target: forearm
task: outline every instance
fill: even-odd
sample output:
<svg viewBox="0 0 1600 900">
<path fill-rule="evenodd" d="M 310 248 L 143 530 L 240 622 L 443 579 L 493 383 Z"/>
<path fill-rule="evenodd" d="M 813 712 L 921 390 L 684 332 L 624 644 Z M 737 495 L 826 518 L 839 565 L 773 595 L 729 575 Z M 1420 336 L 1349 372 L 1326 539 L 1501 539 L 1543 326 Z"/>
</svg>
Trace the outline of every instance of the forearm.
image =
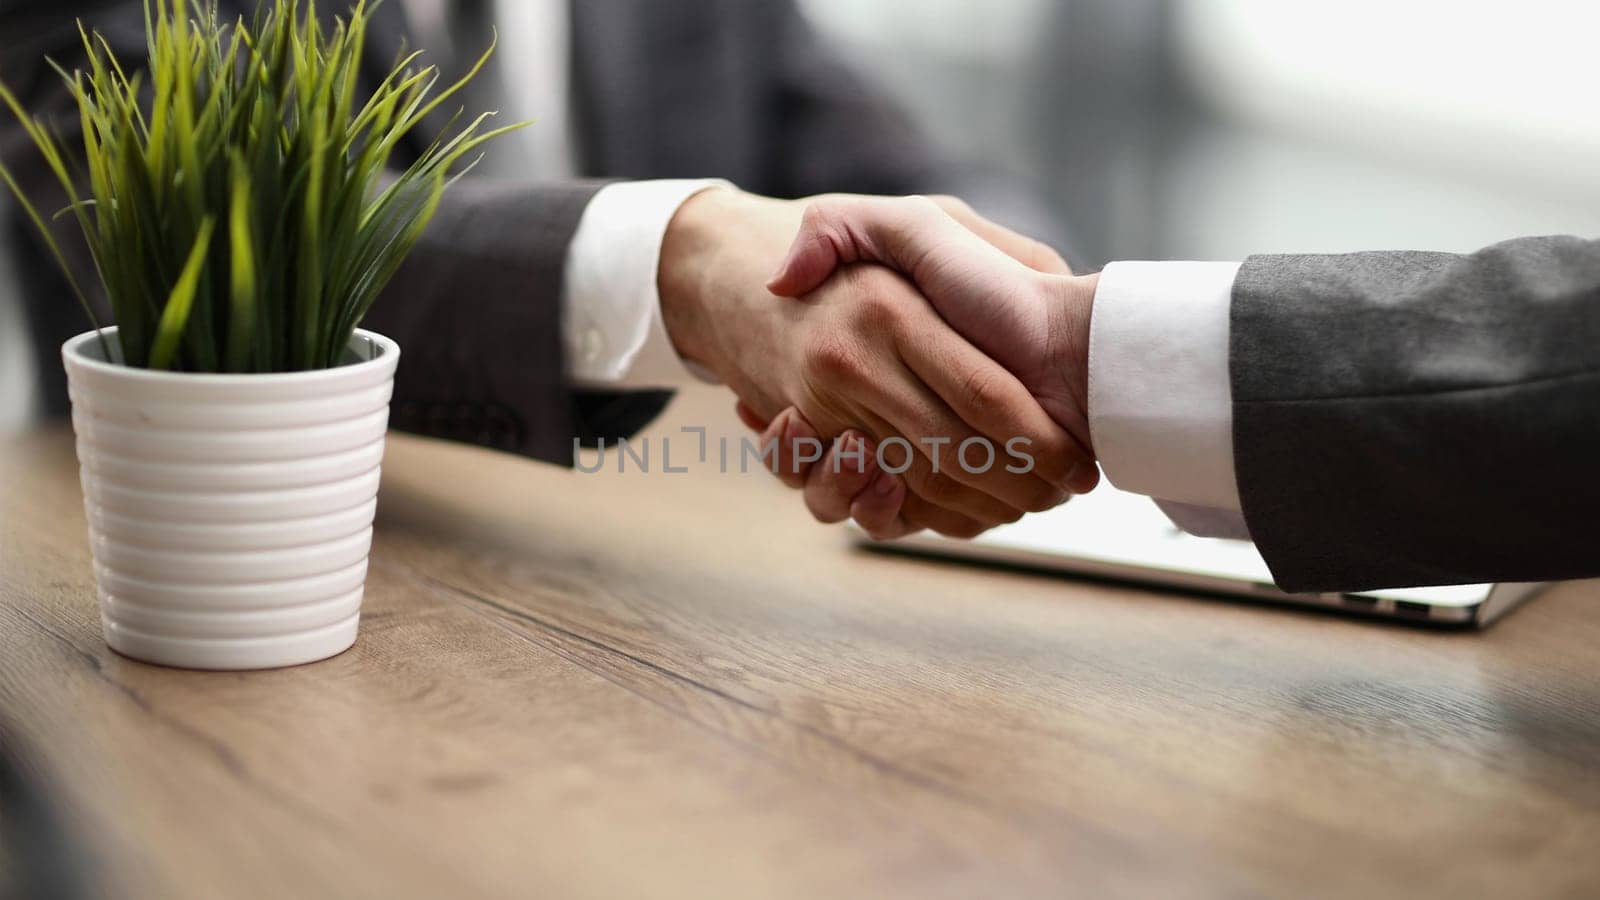
<svg viewBox="0 0 1600 900">
<path fill-rule="evenodd" d="M 580 430 L 564 369 L 560 299 L 565 252 L 585 204 L 601 186 L 593 182 L 514 187 L 466 181 L 455 185 L 419 246 L 372 308 L 364 325 L 399 341 L 406 355 L 397 375 L 391 422 L 397 429 L 488 446 L 563 464 L 571 463 L 572 437 Z"/>
<path fill-rule="evenodd" d="M 1548 237 L 1510 242 L 1473 254 L 1399 253 L 1251 258 L 1233 277 L 1216 264 L 1156 263 L 1109 267 L 1096 300 L 1089 370 L 1092 435 L 1108 477 L 1121 487 L 1191 504 L 1240 509 L 1280 583 L 1293 590 L 1335 590 L 1416 584 L 1573 577 L 1595 573 L 1589 513 L 1600 506 L 1593 470 L 1600 447 L 1600 248 L 1593 242 Z"/>
<path fill-rule="evenodd" d="M 772 418 L 791 401 L 779 393 L 772 375 L 779 366 L 767 349 L 786 340 L 778 330 L 784 318 L 795 318 L 764 289 L 765 282 L 780 261 L 799 225 L 801 206 L 736 190 L 716 190 L 700 193 L 681 206 L 663 240 L 659 284 L 664 329 L 681 357 L 722 381 L 765 418 Z"/>
<path fill-rule="evenodd" d="M 1338 589 L 1430 583 L 1542 580 L 1600 575 L 1600 557 L 1593 552 L 1594 510 L 1599 509 L 1600 411 L 1600 243 L 1569 238 L 1529 238 L 1497 245 L 1474 254 L 1395 253 L 1255 258 L 1245 263 L 1234 291 L 1232 348 L 1236 471 L 1251 529 L 1280 579 L 1299 589 Z"/>
<path fill-rule="evenodd" d="M 500 447 L 560 463 L 570 463 L 573 439 L 587 445 L 628 436 L 659 413 L 670 395 L 660 390 L 692 380 L 662 328 L 657 287 L 663 238 L 677 209 L 686 199 L 717 184 L 708 181 L 584 182 L 514 185 L 465 180 L 370 320 L 422 354 L 404 366 L 396 397 L 397 424 L 412 430 Z"/>
</svg>

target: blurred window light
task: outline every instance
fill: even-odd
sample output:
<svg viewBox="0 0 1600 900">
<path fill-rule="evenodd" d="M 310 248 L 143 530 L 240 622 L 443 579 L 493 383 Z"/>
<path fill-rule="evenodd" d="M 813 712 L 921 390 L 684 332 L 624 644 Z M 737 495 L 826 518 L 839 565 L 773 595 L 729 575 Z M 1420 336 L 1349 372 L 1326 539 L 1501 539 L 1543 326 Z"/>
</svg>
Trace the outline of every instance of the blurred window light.
<svg viewBox="0 0 1600 900">
<path fill-rule="evenodd" d="M 975 61 L 1006 60 L 1027 52 L 1032 46 L 1038 28 L 1050 11 L 1051 0 L 841 0 L 801 0 L 800 5 L 807 15 L 834 38 L 858 45 L 891 45 L 911 51 L 936 54 L 942 57 Z"/>
<path fill-rule="evenodd" d="M 0 246 L 0 436 L 25 426 L 31 417 L 35 390 L 34 379 L 34 356 L 20 301 L 20 289 L 8 259 L 9 253 L 4 246 Z M 8 221 L 11 213 L 6 203 L 0 203 L 0 222 Z"/>
<path fill-rule="evenodd" d="M 1277 0 L 1176 0 L 1176 34 L 1183 71 L 1202 96 L 1228 114 L 1259 124 L 1367 146 L 1389 155 L 1406 154 L 1555 183 L 1600 187 L 1600 127 L 1595 91 L 1600 84 L 1600 56 L 1593 48 L 1600 31 L 1600 4 L 1552 0 L 1510 3 L 1499 0 L 1457 0 L 1449 3 L 1414 0 L 1349 0 L 1335 5 L 1287 3 Z"/>
</svg>

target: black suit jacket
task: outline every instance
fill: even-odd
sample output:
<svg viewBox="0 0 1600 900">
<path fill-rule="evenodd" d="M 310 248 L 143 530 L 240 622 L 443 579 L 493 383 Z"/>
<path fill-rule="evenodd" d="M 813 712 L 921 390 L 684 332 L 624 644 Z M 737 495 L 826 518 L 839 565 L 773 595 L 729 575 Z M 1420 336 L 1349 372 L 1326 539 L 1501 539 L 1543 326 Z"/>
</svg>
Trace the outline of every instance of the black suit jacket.
<svg viewBox="0 0 1600 900">
<path fill-rule="evenodd" d="M 1037 223 L 1050 220 L 1017 183 L 979 167 L 961 167 L 938 157 L 899 109 L 848 69 L 813 33 L 790 0 L 576 0 L 571 4 L 574 104 L 582 179 L 502 184 L 468 177 L 447 199 L 422 244 L 375 307 L 365 324 L 399 341 L 406 355 L 397 377 L 392 423 L 400 429 L 461 440 L 570 464 L 573 440 L 630 434 L 661 410 L 669 395 L 575 391 L 565 382 L 560 333 L 560 297 L 565 252 L 589 198 L 606 180 L 717 176 L 759 193 L 791 197 L 831 191 L 897 194 L 937 191 L 967 195 L 980 209 Z M 75 17 L 105 32 L 126 60 L 143 60 L 141 0 L 72 3 L 59 0 L 0 0 L 0 75 L 36 110 L 66 110 L 67 94 L 42 61 L 47 54 L 71 69 L 78 58 Z M 8 234 L 22 261 L 25 300 L 50 410 L 64 411 L 66 393 L 55 347 L 87 326 L 24 224 L 12 221 Z M 407 37 L 400 3 L 380 5 L 369 36 L 369 77 L 380 78 Z M 0 151 L 33 191 L 49 195 L 49 181 L 12 121 L 0 122 Z M 221 0 L 223 16 L 253 9 L 253 0 Z M 445 74 L 461 71 L 470 60 L 434 57 Z M 443 127 L 442 115 L 421 130 L 429 135 Z M 60 115 L 62 128 L 72 128 L 76 115 Z M 78 244 L 65 222 L 61 236 Z"/>
</svg>

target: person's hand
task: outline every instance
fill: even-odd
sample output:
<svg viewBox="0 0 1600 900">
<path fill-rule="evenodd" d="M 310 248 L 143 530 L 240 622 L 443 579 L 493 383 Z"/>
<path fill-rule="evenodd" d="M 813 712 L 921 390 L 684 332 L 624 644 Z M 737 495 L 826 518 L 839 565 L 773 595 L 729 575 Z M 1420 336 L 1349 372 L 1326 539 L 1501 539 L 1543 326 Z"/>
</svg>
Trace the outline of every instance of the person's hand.
<svg viewBox="0 0 1600 900">
<path fill-rule="evenodd" d="M 862 262 L 882 263 L 905 275 L 955 329 L 1017 376 L 1044 408 L 1092 454 L 1093 446 L 1087 418 L 1087 365 L 1090 313 L 1098 276 L 1080 278 L 1030 268 L 979 236 L 972 227 L 951 213 L 952 204 L 921 197 L 894 198 L 828 197 L 810 203 L 791 250 L 767 286 L 777 296 L 802 297 L 824 285 L 839 267 Z M 970 220 L 977 216 L 958 206 L 956 212 Z"/>
<path fill-rule="evenodd" d="M 728 191 L 707 191 L 684 203 L 665 238 L 659 280 L 665 326 L 680 354 L 711 369 L 767 423 L 790 405 L 824 439 L 854 428 L 878 443 L 901 437 L 915 449 L 904 477 L 909 490 L 902 514 L 913 525 L 967 536 L 1025 513 L 1052 507 L 1096 476 L 1091 459 L 1039 406 L 1016 378 L 950 329 L 903 277 L 878 267 L 854 267 L 807 294 L 800 303 L 776 304 L 762 286 L 800 227 L 803 205 Z M 968 471 L 958 458 L 961 443 L 976 436 L 989 438 L 998 462 L 979 471 Z M 1011 438 L 1022 438 L 1036 468 L 1026 473 L 1007 472 L 1005 446 Z"/>
<path fill-rule="evenodd" d="M 815 432 L 794 407 L 785 410 L 767 423 L 740 401 L 736 411 L 747 426 L 760 433 L 760 446 L 777 446 L 776 474 L 785 485 L 802 491 L 806 507 L 817 520 L 827 525 L 851 519 L 875 540 L 891 540 L 922 530 L 921 520 L 928 515 L 919 498 L 908 492 L 901 477 L 881 469 L 877 463 L 875 441 L 855 430 L 847 430 L 831 443 L 819 459 L 811 460 L 814 445 L 806 445 L 810 453 L 796 455 L 794 437 L 803 442 L 816 439 Z M 973 537 L 977 532 L 952 536 Z"/>
<path fill-rule="evenodd" d="M 850 463 L 839 464 L 832 451 L 812 465 L 797 461 L 786 483 L 805 491 L 806 505 L 822 523 L 843 519 L 838 512 L 847 509 L 862 529 L 878 540 L 890 540 L 916 530 L 900 513 L 889 475 L 868 484 L 858 472 L 850 471 Z M 1038 242 L 985 219 L 955 197 L 931 197 L 931 202 L 961 226 L 1028 268 L 1046 275 L 1072 275 L 1059 254 Z M 854 203 L 872 200 L 872 206 L 881 203 L 865 197 L 831 197 L 821 200 L 822 210 L 807 221 L 812 227 L 826 220 L 827 207 L 854 207 Z M 766 423 L 749 408 L 740 407 L 739 414 L 750 427 L 760 431 Z M 800 428 L 806 428 L 797 410 L 786 410 L 778 415 L 782 421 L 800 417 Z M 1006 348 L 1006 341 L 989 341 L 999 348 Z M 1087 421 L 1080 404 L 1078 421 Z M 1085 290 L 1093 299 L 1093 282 Z M 922 215 L 928 215 L 926 204 L 914 199 L 923 206 Z M 785 266 L 796 256 L 793 249 Z M 802 232 L 796 243 L 809 236 Z M 779 280 L 787 273 L 779 270 Z"/>
<path fill-rule="evenodd" d="M 919 530 L 914 509 L 919 499 L 905 491 L 897 475 L 880 471 L 870 453 L 875 444 L 866 436 L 847 431 L 814 463 L 801 455 L 782 458 L 782 481 L 792 488 L 803 491 L 806 506 L 819 521 L 829 524 L 851 519 L 875 540 L 893 540 Z M 1059 254 L 1045 244 L 986 219 L 957 197 L 937 196 L 929 198 L 958 223 L 1010 257 L 1042 274 L 1070 276 L 1073 272 Z M 785 409 L 770 423 L 740 401 L 736 411 L 747 426 L 761 433 L 762 446 L 775 441 L 780 447 L 785 432 L 814 438 L 815 432 L 795 408 Z M 869 450 L 864 466 L 851 441 L 858 440 Z M 905 515 L 902 504 L 910 502 L 914 512 Z M 864 199 L 857 196 L 838 195 L 837 199 Z"/>
</svg>

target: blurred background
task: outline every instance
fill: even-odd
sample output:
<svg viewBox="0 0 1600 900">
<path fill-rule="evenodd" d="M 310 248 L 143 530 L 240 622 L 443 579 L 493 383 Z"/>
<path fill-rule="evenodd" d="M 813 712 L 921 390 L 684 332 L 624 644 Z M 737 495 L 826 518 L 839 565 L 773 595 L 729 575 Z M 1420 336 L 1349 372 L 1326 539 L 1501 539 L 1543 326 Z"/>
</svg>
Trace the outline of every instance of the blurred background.
<svg viewBox="0 0 1600 900">
<path fill-rule="evenodd" d="M 934 138 L 958 153 L 1000 163 L 1027 178 L 1074 230 L 1073 257 L 1097 267 L 1114 258 L 1235 259 L 1261 252 L 1408 249 L 1471 250 L 1505 237 L 1550 233 L 1600 234 L 1600 122 L 1593 94 L 1600 77 L 1592 36 L 1600 33 L 1600 5 L 1552 0 L 1461 0 L 1448 4 L 1408 0 L 1351 0 L 1335 5 L 1253 0 L 800 0 L 808 16 L 845 54 L 904 103 Z M 29 417 L 33 376 L 6 260 L 0 257 L 0 431 L 15 427 Z"/>
<path fill-rule="evenodd" d="M 1600 32 L 1600 5 L 1571 2 L 1352 0 L 1335 5 L 1240 0 L 803 0 L 815 20 L 899 95 L 936 137 L 971 154 L 997 155 L 1038 182 L 1074 227 L 1081 257 L 1098 265 L 1115 258 L 1239 258 L 1250 253 L 1404 248 L 1466 250 L 1510 236 L 1557 232 L 1600 234 L 1600 121 L 1593 95 L 1600 73 L 1590 37 Z"/>
</svg>

